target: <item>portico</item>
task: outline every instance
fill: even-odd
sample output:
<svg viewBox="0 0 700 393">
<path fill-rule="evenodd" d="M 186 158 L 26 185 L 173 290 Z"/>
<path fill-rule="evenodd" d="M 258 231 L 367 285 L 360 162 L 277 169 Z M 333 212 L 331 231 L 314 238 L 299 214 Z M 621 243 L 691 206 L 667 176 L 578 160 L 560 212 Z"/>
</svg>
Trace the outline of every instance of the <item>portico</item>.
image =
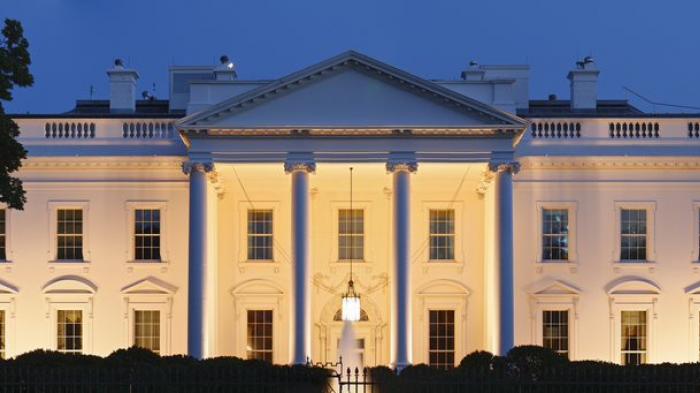
<svg viewBox="0 0 700 393">
<path fill-rule="evenodd" d="M 451 92 L 436 85 L 351 51 L 185 118 L 177 124 L 188 146 L 189 161 L 183 167 L 190 177 L 189 298 L 188 351 L 196 358 L 218 355 L 227 335 L 239 337 L 230 344 L 236 352 L 247 346 L 236 330 L 244 326 L 237 322 L 252 303 L 272 312 L 274 362 L 304 363 L 309 358 L 324 358 L 333 354 L 327 335 L 328 321 L 319 320 L 324 308 L 326 316 L 339 284 L 349 277 L 343 261 L 337 259 L 337 251 L 325 251 L 334 240 L 338 209 L 345 208 L 347 186 L 343 171 L 351 165 L 359 168 L 357 179 L 368 251 L 353 278 L 374 309 L 373 351 L 388 346 L 387 355 L 376 357 L 399 368 L 416 361 L 415 345 L 421 346 L 420 361 L 425 361 L 423 338 L 414 337 L 414 330 L 425 331 L 419 324 L 428 322 L 424 310 L 446 308 L 468 322 L 478 334 L 461 329 L 463 347 L 504 352 L 513 346 L 513 218 L 512 176 L 519 169 L 513 158 L 513 142 L 526 125 L 521 119 Z M 462 253 L 448 261 L 432 261 L 422 256 L 427 212 L 448 208 L 461 233 L 450 235 Z M 271 246 L 289 264 L 254 260 L 242 250 L 250 246 L 250 210 L 269 212 Z M 498 303 L 498 315 L 488 315 L 483 304 L 489 299 Z M 479 275 L 479 284 L 470 284 L 468 274 Z M 489 331 L 499 331 L 494 340 L 487 338 Z M 233 309 L 222 294 L 233 297 Z M 480 183 L 492 183 L 484 188 L 477 192 Z M 471 318 L 470 307 L 480 310 Z M 376 339 L 389 335 L 380 345 Z"/>
</svg>

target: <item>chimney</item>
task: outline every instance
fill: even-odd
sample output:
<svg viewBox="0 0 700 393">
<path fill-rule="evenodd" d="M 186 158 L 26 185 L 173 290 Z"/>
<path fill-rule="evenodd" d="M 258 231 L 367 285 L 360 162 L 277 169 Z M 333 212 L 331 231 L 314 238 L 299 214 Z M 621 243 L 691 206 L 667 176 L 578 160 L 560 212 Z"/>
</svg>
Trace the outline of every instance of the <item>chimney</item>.
<svg viewBox="0 0 700 393">
<path fill-rule="evenodd" d="M 113 68 L 107 70 L 107 74 L 109 78 L 110 86 L 110 112 L 115 113 L 133 113 L 135 110 L 136 88 L 136 83 L 139 78 L 139 74 L 135 70 L 125 68 L 124 63 L 122 59 L 115 59 Z"/>
<path fill-rule="evenodd" d="M 570 81 L 571 105 L 571 110 L 595 110 L 597 106 L 598 78 L 600 72 L 597 68 L 592 57 L 588 56 L 581 61 L 576 62 L 576 69 L 570 71 L 567 77 Z"/>
<path fill-rule="evenodd" d="M 234 63 L 230 61 L 229 57 L 226 55 L 222 55 L 220 58 L 220 64 L 214 69 L 215 79 L 221 81 L 228 81 L 235 80 L 237 77 L 236 68 Z"/>
<path fill-rule="evenodd" d="M 462 80 L 469 81 L 480 81 L 484 80 L 485 72 L 476 61 L 473 60 L 469 62 L 469 66 L 466 70 L 462 71 L 461 76 Z"/>
</svg>

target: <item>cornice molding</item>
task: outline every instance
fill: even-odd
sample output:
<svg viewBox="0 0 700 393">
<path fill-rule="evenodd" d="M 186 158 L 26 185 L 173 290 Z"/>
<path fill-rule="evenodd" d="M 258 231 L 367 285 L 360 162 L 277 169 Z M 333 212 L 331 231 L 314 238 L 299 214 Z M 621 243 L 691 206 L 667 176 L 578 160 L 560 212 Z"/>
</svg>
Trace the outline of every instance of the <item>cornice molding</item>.
<svg viewBox="0 0 700 393">
<path fill-rule="evenodd" d="M 582 170 L 591 169 L 601 170 L 632 169 L 664 169 L 693 170 L 700 169 L 700 158 L 689 158 L 657 157 L 641 156 L 639 157 L 566 157 L 549 158 L 545 157 L 539 158 L 521 158 L 520 161 L 522 169 L 556 170 L 563 169 L 578 169 Z"/>
<path fill-rule="evenodd" d="M 61 159 L 52 158 L 50 159 L 40 159 L 32 158 L 25 160 L 22 164 L 21 170 L 54 169 L 152 169 L 177 170 L 181 168 L 184 159 L 177 158 L 169 159 L 150 159 L 146 158 L 130 159 L 126 158 L 116 160 L 105 157 L 101 158 L 84 158 Z"/>
</svg>

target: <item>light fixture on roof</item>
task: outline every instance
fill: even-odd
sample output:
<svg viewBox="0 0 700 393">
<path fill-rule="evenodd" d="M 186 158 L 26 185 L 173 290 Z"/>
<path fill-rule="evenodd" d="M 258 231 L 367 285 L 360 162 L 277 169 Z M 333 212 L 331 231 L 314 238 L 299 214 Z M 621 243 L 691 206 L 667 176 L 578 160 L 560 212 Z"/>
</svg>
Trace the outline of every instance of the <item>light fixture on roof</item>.
<svg viewBox="0 0 700 393">
<path fill-rule="evenodd" d="M 352 267 L 354 256 L 354 236 L 350 235 L 350 273 L 347 290 L 342 296 L 342 321 L 356 322 L 360 320 L 361 308 L 360 296 L 355 290 L 352 275 Z M 351 233 L 354 234 L 354 216 L 352 207 L 353 197 L 352 177 L 353 169 L 354 168 L 350 167 L 350 205 L 349 214 Z"/>
</svg>

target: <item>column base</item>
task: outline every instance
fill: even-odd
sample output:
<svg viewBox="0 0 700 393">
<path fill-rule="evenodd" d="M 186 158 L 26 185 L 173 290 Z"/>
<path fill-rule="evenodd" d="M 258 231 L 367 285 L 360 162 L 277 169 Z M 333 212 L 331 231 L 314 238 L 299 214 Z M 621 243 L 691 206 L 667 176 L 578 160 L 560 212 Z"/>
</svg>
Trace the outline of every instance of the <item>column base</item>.
<svg viewBox="0 0 700 393">
<path fill-rule="evenodd" d="M 410 363 L 391 363 L 391 368 L 395 371 L 397 375 L 401 373 L 407 367 L 413 365 Z"/>
</svg>

